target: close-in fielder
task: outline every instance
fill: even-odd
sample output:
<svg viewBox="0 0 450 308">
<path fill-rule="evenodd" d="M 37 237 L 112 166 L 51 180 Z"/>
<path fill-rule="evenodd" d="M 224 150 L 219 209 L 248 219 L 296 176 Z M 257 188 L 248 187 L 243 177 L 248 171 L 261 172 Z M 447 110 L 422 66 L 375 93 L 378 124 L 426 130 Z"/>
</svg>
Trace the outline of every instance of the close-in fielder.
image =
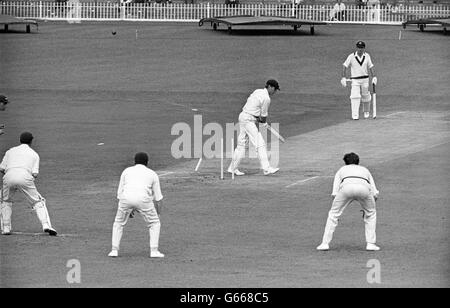
<svg viewBox="0 0 450 308">
<path fill-rule="evenodd" d="M 279 169 L 270 166 L 267 151 L 266 144 L 256 125 L 256 122 L 260 122 L 263 127 L 267 127 L 268 110 L 271 102 L 271 96 L 275 94 L 276 91 L 280 89 L 277 81 L 272 79 L 267 81 L 264 89 L 257 89 L 249 96 L 239 116 L 239 134 L 236 148 L 233 155 L 232 161 L 228 169 L 228 172 L 239 176 L 245 174 L 238 169 L 241 160 L 245 157 L 245 150 L 248 143 L 250 141 L 256 149 L 264 174 L 265 175 L 276 173 Z"/>
<path fill-rule="evenodd" d="M 45 200 L 37 190 L 34 182 L 39 172 L 39 165 L 40 159 L 38 154 L 30 147 L 34 136 L 28 132 L 23 132 L 20 137 L 20 141 L 21 145 L 12 148 L 7 151 L 0 165 L 0 172 L 4 174 L 1 199 L 1 227 L 3 236 L 11 234 L 12 227 L 11 218 L 12 214 L 13 196 L 18 189 L 23 193 L 31 205 L 42 225 L 43 231 L 52 236 L 57 236 L 56 230 L 52 227 Z"/>
<path fill-rule="evenodd" d="M 352 119 L 357 121 L 359 118 L 359 110 L 361 102 L 363 103 L 364 118 L 369 118 L 370 114 L 370 109 L 371 95 L 369 89 L 369 71 L 372 77 L 372 83 L 376 85 L 377 83 L 377 77 L 375 76 L 374 65 L 369 54 L 365 52 L 365 43 L 359 40 L 356 45 L 357 50 L 348 56 L 346 60 L 343 64 L 342 76 L 341 83 L 343 87 L 346 87 L 347 79 L 346 80 L 347 73 L 347 69 L 350 68 L 351 75 L 350 79 L 352 80 L 350 99 L 351 103 Z"/>
<path fill-rule="evenodd" d="M 376 244 L 376 203 L 379 193 L 377 189 L 373 178 L 369 170 L 363 166 L 359 166 L 359 156 L 354 153 L 347 153 L 344 157 L 345 166 L 341 167 L 335 175 L 332 194 L 333 200 L 332 206 L 329 212 L 323 236 L 322 243 L 316 248 L 319 250 L 329 250 L 329 246 L 339 219 L 347 205 L 353 201 L 357 201 L 361 204 L 363 211 L 363 215 L 365 226 L 366 250 L 372 251 L 376 251 L 380 249 Z"/>
<path fill-rule="evenodd" d="M 147 167 L 148 161 L 148 154 L 140 152 L 135 155 L 135 165 L 127 168 L 122 172 L 117 193 L 117 197 L 119 200 L 118 208 L 113 226 L 112 237 L 112 249 L 108 256 L 111 257 L 117 257 L 124 228 L 132 212 L 135 211 L 141 214 L 149 229 L 150 243 L 150 257 L 155 258 L 163 258 L 165 255 L 158 251 L 160 232 L 160 214 L 163 198 L 160 187 L 159 177 L 154 171 Z"/>
</svg>

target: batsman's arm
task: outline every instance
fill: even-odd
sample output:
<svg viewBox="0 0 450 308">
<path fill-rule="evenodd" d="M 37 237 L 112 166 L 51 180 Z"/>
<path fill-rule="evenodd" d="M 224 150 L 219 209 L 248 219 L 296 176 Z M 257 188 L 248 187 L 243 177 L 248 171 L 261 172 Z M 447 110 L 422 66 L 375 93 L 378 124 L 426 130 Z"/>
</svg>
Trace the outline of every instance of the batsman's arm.
<svg viewBox="0 0 450 308">
<path fill-rule="evenodd" d="M 346 78 L 347 67 L 344 65 L 343 64 L 342 69 L 341 78 Z"/>
</svg>

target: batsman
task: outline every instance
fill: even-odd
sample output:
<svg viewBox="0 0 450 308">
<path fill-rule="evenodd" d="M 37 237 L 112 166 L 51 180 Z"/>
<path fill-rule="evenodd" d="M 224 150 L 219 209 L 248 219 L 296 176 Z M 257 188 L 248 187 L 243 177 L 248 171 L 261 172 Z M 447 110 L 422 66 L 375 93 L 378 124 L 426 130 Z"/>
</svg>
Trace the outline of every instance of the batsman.
<svg viewBox="0 0 450 308">
<path fill-rule="evenodd" d="M 259 122 L 264 127 L 268 127 L 267 119 L 268 115 L 268 111 L 271 101 L 271 96 L 275 94 L 280 88 L 278 83 L 275 79 L 271 79 L 266 82 L 265 88 L 255 90 L 248 98 L 239 116 L 239 133 L 237 146 L 233 154 L 232 161 L 228 169 L 228 172 L 240 176 L 245 174 L 238 169 L 238 168 L 245 155 L 245 150 L 249 142 L 250 141 L 256 149 L 264 175 L 268 175 L 276 173 L 279 169 L 270 166 L 267 151 L 266 144 L 261 134 L 258 130 L 256 123 Z"/>
<path fill-rule="evenodd" d="M 347 69 L 350 68 L 351 78 L 351 92 L 350 96 L 352 117 L 353 120 L 359 120 L 359 114 L 360 104 L 363 103 L 363 108 L 364 118 L 369 118 L 370 114 L 370 109 L 371 95 L 369 89 L 369 71 L 372 77 L 372 84 L 377 85 L 377 77 L 375 76 L 374 65 L 369 54 L 365 50 L 366 44 L 362 41 L 358 41 L 356 44 L 356 51 L 349 55 L 343 65 L 342 76 L 341 83 L 343 87 L 347 87 Z M 372 117 L 376 118 L 376 113 L 374 112 Z"/>
</svg>

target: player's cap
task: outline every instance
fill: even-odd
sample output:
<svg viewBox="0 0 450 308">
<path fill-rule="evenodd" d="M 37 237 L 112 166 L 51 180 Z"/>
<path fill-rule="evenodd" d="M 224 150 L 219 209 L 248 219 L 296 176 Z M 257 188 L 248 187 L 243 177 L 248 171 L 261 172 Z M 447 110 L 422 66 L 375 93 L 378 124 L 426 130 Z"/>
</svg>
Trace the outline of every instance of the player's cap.
<svg viewBox="0 0 450 308">
<path fill-rule="evenodd" d="M 366 46 L 364 42 L 363 41 L 359 41 L 356 43 L 356 47 L 359 48 L 365 48 Z"/>
<path fill-rule="evenodd" d="M 147 154 L 143 152 L 138 152 L 140 153 L 135 154 L 135 164 L 141 164 L 147 166 L 148 162 L 148 156 Z"/>
<path fill-rule="evenodd" d="M 275 88 L 276 90 L 280 90 L 279 84 L 276 80 L 272 79 L 271 79 L 266 82 L 266 86 L 270 86 Z"/>
<path fill-rule="evenodd" d="M 6 104 L 5 105 L 9 103 L 9 102 L 6 96 L 4 95 L 0 95 L 0 103 Z"/>
<path fill-rule="evenodd" d="M 20 143 L 23 144 L 31 144 L 32 141 L 34 137 L 33 136 L 30 132 L 23 132 L 20 136 Z"/>
</svg>

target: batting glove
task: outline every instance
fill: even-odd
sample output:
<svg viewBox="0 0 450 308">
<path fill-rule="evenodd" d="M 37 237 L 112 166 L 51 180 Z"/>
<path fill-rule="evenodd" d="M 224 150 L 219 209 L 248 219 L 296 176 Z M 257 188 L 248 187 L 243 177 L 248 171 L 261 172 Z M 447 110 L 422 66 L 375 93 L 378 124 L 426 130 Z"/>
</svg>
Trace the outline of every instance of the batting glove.
<svg viewBox="0 0 450 308">
<path fill-rule="evenodd" d="M 341 80 L 341 85 L 344 87 L 346 87 L 347 83 L 346 79 L 344 76 Z"/>
<path fill-rule="evenodd" d="M 261 126 L 265 128 L 269 127 L 268 126 L 268 124 L 266 121 L 265 123 L 261 123 Z"/>
<path fill-rule="evenodd" d="M 373 77 L 372 79 L 372 83 L 376 85 L 377 85 L 377 77 Z"/>
</svg>

